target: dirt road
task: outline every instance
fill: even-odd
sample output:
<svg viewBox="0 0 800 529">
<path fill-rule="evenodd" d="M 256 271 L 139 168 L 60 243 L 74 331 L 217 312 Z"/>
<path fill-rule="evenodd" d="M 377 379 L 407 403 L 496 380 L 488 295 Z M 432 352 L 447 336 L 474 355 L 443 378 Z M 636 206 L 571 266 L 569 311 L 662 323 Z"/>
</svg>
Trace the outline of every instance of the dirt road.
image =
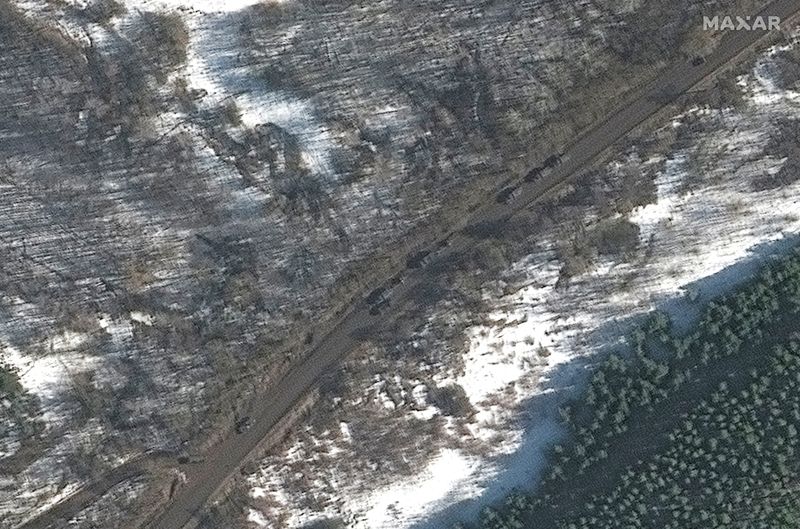
<svg viewBox="0 0 800 529">
<path fill-rule="evenodd" d="M 350 308 L 336 328 L 320 340 L 306 356 L 278 383 L 264 390 L 253 405 L 257 412 L 253 417 L 251 428 L 241 433 L 232 433 L 203 456 L 205 462 L 185 468 L 187 481 L 149 525 L 147 529 L 180 529 L 195 525 L 205 505 L 270 433 L 274 427 L 314 385 L 321 376 L 330 370 L 357 345 L 357 335 L 361 329 L 377 327 L 388 315 L 390 307 L 377 314 L 371 313 L 366 294 L 363 299 Z M 667 68 L 658 74 L 655 80 L 637 90 L 598 123 L 567 148 L 561 157 L 562 163 L 546 175 L 533 182 L 521 183 L 512 203 L 498 202 L 495 195 L 487 197 L 485 203 L 448 238 L 449 244 L 438 252 L 436 259 L 446 259 L 469 247 L 472 241 L 463 229 L 486 223 L 505 222 L 516 211 L 524 208 L 550 191 L 571 181 L 600 155 L 672 101 L 727 65 L 736 61 L 743 52 L 761 42 L 767 34 L 762 31 L 738 31 L 727 34 L 716 51 L 703 61 L 682 61 Z M 396 270 L 392 298 L 399 299 L 411 294 L 425 276 L 427 265 L 413 270 Z M 785 20 L 800 12 L 800 0 L 776 0 L 759 14 L 766 16 L 779 16 Z M 50 527 L 50 523 L 39 524 L 35 521 L 25 525 L 26 529 Z M 57 506 L 60 510 L 69 511 L 62 506 Z"/>
<path fill-rule="evenodd" d="M 362 300 L 351 309 L 339 326 L 321 340 L 309 355 L 276 385 L 258 397 L 258 414 L 249 430 L 239 435 L 233 434 L 206 455 L 206 464 L 192 469 L 187 483 L 147 529 L 181 529 L 194 520 L 204 505 L 235 471 L 272 428 L 313 385 L 317 379 L 328 371 L 354 348 L 357 342 L 353 336 L 360 328 L 377 326 L 387 314 L 371 315 L 366 301 Z M 765 32 L 741 31 L 727 34 L 716 51 L 700 64 L 691 61 L 677 64 L 660 73 L 655 81 L 644 87 L 579 139 L 563 153 L 561 164 L 545 177 L 533 183 L 524 184 L 513 204 L 498 203 L 493 196 L 487 198 L 485 205 L 464 226 L 504 221 L 517 209 L 521 209 L 553 188 L 569 181 L 598 156 L 670 102 L 734 60 L 765 37 Z M 800 3 L 796 0 L 779 0 L 769 5 L 761 14 L 788 19 L 800 10 Z M 401 297 L 412 291 L 426 272 L 423 268 L 404 272 L 404 282 L 395 287 L 392 296 Z M 445 255 L 456 253 L 470 244 L 470 237 L 460 232 L 451 236 Z"/>
</svg>

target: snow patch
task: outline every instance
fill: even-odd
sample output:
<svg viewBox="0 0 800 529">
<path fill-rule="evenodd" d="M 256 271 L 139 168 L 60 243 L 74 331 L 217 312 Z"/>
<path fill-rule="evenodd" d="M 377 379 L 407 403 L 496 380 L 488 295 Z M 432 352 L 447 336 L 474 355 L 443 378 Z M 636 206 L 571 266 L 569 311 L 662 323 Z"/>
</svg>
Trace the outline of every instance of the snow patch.
<svg viewBox="0 0 800 529">
<path fill-rule="evenodd" d="M 480 465 L 478 461 L 465 456 L 457 450 L 446 449 L 441 452 L 415 479 L 380 490 L 365 501 L 363 521 L 359 521 L 353 527 L 360 529 L 372 529 L 388 527 L 397 527 L 402 523 L 407 523 L 409 519 L 416 519 L 429 509 L 434 508 L 445 499 L 449 502 L 467 498 L 478 491 L 473 487 L 468 487 L 460 492 L 459 497 L 452 496 L 456 486 L 471 476 Z"/>
<path fill-rule="evenodd" d="M 247 520 L 253 523 L 259 527 L 269 527 L 270 525 L 268 521 L 261 512 L 251 508 L 248 515 Z"/>
<path fill-rule="evenodd" d="M 574 279 L 567 289 L 556 288 L 560 266 L 555 239 L 537 241 L 538 251 L 513 266 L 508 275 L 514 284 L 500 282 L 485 293 L 492 309 L 480 323 L 467 330 L 468 346 L 462 366 L 444 367 L 433 378 L 438 385 L 460 384 L 476 412 L 464 429 L 454 416 L 443 419 L 449 445 L 416 476 L 399 478 L 396 484 L 371 490 L 363 483 L 360 491 L 347 481 L 327 480 L 313 491 L 330 500 L 321 510 L 298 507 L 294 497 L 280 503 L 289 514 L 288 527 L 297 528 L 321 515 L 344 518 L 350 527 L 361 529 L 415 528 L 440 526 L 432 515 L 443 507 L 482 495 L 481 501 L 493 501 L 514 486 L 528 486 L 544 462 L 543 452 L 559 435 L 556 410 L 527 409 L 524 402 L 574 383 L 575 373 L 563 367 L 578 357 L 590 357 L 602 348 L 620 344 L 636 318 L 685 296 L 688 289 L 702 289 L 711 277 L 714 281 L 712 295 L 723 286 L 715 274 L 752 258 L 760 245 L 800 234 L 800 182 L 772 190 L 754 192 L 751 183 L 754 177 L 778 172 L 786 161 L 763 155 L 775 120 L 800 117 L 797 92 L 780 92 L 768 76 L 770 69 L 759 66 L 740 82 L 749 91 L 748 108 L 742 111 L 694 108 L 679 116 L 667 127 L 688 128 L 693 120 L 703 123 L 702 132 L 693 133 L 694 145 L 679 144 L 676 151 L 642 162 L 637 159 L 618 162 L 635 170 L 661 165 L 656 175 L 657 202 L 634 209 L 628 219 L 640 226 L 640 249 L 629 263 L 599 257 L 592 271 Z M 432 418 L 424 384 L 414 385 L 409 399 L 417 406 L 397 406 L 386 389 L 386 380 L 378 376 L 367 389 L 366 399 L 414 418 Z M 691 163 L 701 150 L 719 156 L 698 171 Z M 274 501 L 283 480 L 256 483 Z M 480 457 L 465 453 L 462 446 L 476 443 L 485 450 Z M 463 507 L 473 513 L 481 502 L 470 502 Z M 674 319 L 692 317 L 686 312 L 672 315 Z M 697 295 L 690 300 L 700 306 Z M 548 402 L 559 402 L 558 394 Z M 502 467 L 500 461 L 514 461 Z"/>
</svg>

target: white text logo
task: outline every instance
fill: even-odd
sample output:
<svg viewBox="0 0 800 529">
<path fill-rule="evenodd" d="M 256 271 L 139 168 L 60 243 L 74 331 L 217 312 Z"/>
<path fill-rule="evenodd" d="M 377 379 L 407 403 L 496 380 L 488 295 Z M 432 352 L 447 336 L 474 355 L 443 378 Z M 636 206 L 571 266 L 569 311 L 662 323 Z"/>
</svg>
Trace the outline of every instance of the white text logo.
<svg viewBox="0 0 800 529">
<path fill-rule="evenodd" d="M 720 16 L 718 15 L 713 17 L 703 16 L 703 29 L 710 31 L 728 30 L 745 31 L 769 30 L 774 31 L 780 30 L 781 18 L 776 16 L 771 16 L 767 17 L 761 16 L 752 17 L 728 16 Z"/>
</svg>

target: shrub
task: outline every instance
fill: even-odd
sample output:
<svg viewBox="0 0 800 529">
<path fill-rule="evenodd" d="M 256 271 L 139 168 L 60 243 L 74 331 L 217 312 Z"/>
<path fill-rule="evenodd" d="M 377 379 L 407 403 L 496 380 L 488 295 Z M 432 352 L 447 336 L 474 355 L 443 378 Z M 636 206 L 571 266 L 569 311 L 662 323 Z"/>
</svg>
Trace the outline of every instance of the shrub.
<svg viewBox="0 0 800 529">
<path fill-rule="evenodd" d="M 22 392 L 22 388 L 16 374 L 12 369 L 0 364 L 0 395 L 14 395 Z"/>
<path fill-rule="evenodd" d="M 324 519 L 315 521 L 305 525 L 300 529 L 345 529 L 346 526 L 342 520 L 338 518 L 332 518 L 328 519 Z"/>
<path fill-rule="evenodd" d="M 242 114 L 240 109 L 235 101 L 229 101 L 223 105 L 222 110 L 222 116 L 225 122 L 229 125 L 235 127 L 239 127 L 242 123 Z"/>
<path fill-rule="evenodd" d="M 451 384 L 444 386 L 430 388 L 430 395 L 432 402 L 444 415 L 460 417 L 467 417 L 475 412 L 463 388 L 457 384 Z"/>
<path fill-rule="evenodd" d="M 91 22 L 103 25 L 108 23 L 112 19 L 126 13 L 127 10 L 124 5 L 115 0 L 101 0 L 91 4 L 84 9 L 83 13 Z"/>
<path fill-rule="evenodd" d="M 143 28 L 137 36 L 138 44 L 145 54 L 150 56 L 154 64 L 158 65 L 163 69 L 172 69 L 185 62 L 189 43 L 189 33 L 182 18 L 177 13 L 155 13 L 147 12 L 142 15 Z"/>
<path fill-rule="evenodd" d="M 597 230 L 595 234 L 595 243 L 599 253 L 605 255 L 617 255 L 626 254 L 636 249 L 639 243 L 640 230 L 639 226 L 627 220 L 621 218 L 602 224 Z"/>
</svg>

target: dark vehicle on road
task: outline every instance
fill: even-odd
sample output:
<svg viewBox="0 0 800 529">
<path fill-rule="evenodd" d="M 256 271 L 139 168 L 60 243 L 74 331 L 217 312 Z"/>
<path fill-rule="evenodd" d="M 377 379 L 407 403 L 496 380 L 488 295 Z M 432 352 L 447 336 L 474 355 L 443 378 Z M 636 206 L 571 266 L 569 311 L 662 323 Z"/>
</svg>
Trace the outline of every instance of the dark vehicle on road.
<svg viewBox="0 0 800 529">
<path fill-rule="evenodd" d="M 384 308 L 389 306 L 392 292 L 394 288 L 403 282 L 405 278 L 404 274 L 401 272 L 396 274 L 382 286 L 372 291 L 367 297 L 365 301 L 370 306 L 369 313 L 372 315 L 379 315 Z"/>
<path fill-rule="evenodd" d="M 531 169 L 524 178 L 524 181 L 530 183 L 534 182 L 547 175 L 555 168 L 562 164 L 562 155 L 552 155 L 545 159 L 541 166 Z"/>
<path fill-rule="evenodd" d="M 245 416 L 237 421 L 235 424 L 235 429 L 237 434 L 241 434 L 248 430 L 252 426 L 252 421 L 249 416 Z"/>
<path fill-rule="evenodd" d="M 546 159 L 543 163 L 543 169 L 552 169 L 561 165 L 562 159 L 560 155 L 552 155 Z"/>
<path fill-rule="evenodd" d="M 496 203 L 507 204 L 514 201 L 521 193 L 521 188 L 517 186 L 512 186 L 506 188 L 499 192 L 496 198 Z"/>
<path fill-rule="evenodd" d="M 438 242 L 435 247 L 429 249 L 425 249 L 409 252 L 406 259 L 406 267 L 409 269 L 419 269 L 428 265 L 432 259 L 441 254 L 442 250 L 449 246 L 450 242 L 450 236 Z M 390 282 L 390 288 L 392 288 L 404 280 L 402 277 L 395 276 Z"/>
<path fill-rule="evenodd" d="M 429 261 L 432 256 L 432 252 L 429 250 L 423 250 L 409 254 L 406 260 L 406 264 L 407 268 L 412 269 L 418 269 L 424 267 Z"/>
<path fill-rule="evenodd" d="M 369 313 L 370 315 L 375 316 L 380 315 L 384 308 L 388 307 L 390 304 L 388 298 L 383 298 L 378 302 L 370 306 Z"/>
<path fill-rule="evenodd" d="M 369 305 L 374 305 L 378 303 L 385 298 L 386 291 L 386 287 L 379 287 L 372 291 L 366 298 L 366 303 Z"/>
<path fill-rule="evenodd" d="M 524 178 L 525 182 L 531 183 L 536 181 L 540 179 L 544 174 L 543 167 L 537 167 L 532 169 L 528 172 Z"/>
</svg>

